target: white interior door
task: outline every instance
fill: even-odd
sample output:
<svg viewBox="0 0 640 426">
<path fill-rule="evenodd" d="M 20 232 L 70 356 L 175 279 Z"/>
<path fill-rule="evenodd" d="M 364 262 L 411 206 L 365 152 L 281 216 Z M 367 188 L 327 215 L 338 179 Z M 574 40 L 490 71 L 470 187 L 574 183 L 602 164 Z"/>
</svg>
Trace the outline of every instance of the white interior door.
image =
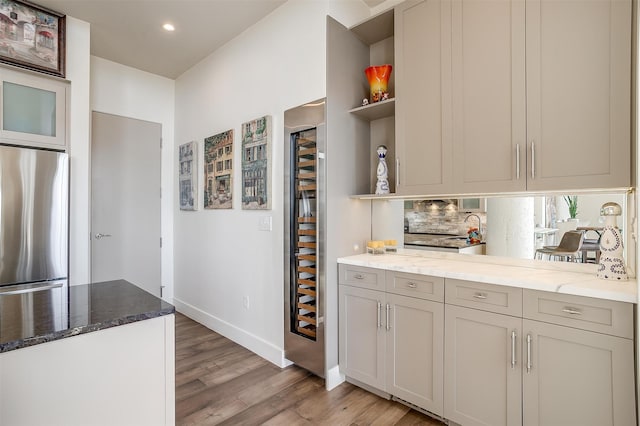
<svg viewBox="0 0 640 426">
<path fill-rule="evenodd" d="M 161 254 L 160 239 L 161 235 L 160 218 L 161 209 L 160 192 L 161 124 L 97 112 L 92 112 L 91 176 L 92 209 L 91 226 L 91 270 L 92 282 L 124 279 L 157 296 L 161 296 Z"/>
</svg>

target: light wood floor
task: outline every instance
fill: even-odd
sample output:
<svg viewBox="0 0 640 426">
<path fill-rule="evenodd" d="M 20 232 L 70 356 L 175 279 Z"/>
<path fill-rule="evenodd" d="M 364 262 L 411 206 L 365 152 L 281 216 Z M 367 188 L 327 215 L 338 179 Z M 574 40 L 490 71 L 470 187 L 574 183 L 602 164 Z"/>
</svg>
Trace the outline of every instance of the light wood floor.
<svg viewBox="0 0 640 426">
<path fill-rule="evenodd" d="M 206 425 L 215 424 L 238 425 L 418 425 L 440 426 L 444 425 L 397 402 L 385 400 L 345 382 L 330 392 L 326 391 L 322 380 L 295 366 L 281 369 L 240 346 L 181 314 L 176 314 L 176 425 Z"/>
</svg>

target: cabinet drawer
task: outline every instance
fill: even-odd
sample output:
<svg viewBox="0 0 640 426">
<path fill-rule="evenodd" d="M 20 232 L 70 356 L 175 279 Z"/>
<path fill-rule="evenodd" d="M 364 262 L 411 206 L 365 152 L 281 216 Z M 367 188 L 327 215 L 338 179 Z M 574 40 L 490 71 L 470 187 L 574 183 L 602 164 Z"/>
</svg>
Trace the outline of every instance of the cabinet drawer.
<svg viewBox="0 0 640 426">
<path fill-rule="evenodd" d="M 339 264 L 339 284 L 379 290 L 384 292 L 385 288 L 385 271 L 381 269 L 370 268 L 343 264 Z"/>
<path fill-rule="evenodd" d="M 626 338 L 633 338 L 633 305 L 628 303 L 578 296 L 531 290 L 524 290 L 523 303 L 523 310 L 525 318 L 613 335 Z"/>
<path fill-rule="evenodd" d="M 522 289 L 518 288 L 452 279 L 445 279 L 445 303 L 450 304 L 478 309 L 492 312 L 515 316 L 522 316 Z"/>
<path fill-rule="evenodd" d="M 444 278 L 425 275 L 407 273 L 392 271 L 386 271 L 386 292 L 440 302 L 444 302 Z"/>
</svg>

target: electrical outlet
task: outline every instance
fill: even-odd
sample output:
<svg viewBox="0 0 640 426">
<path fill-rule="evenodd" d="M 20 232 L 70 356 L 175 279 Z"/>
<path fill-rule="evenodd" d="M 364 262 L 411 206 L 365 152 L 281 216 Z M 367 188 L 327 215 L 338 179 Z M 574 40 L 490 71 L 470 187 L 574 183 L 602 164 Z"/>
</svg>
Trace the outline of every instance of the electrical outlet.
<svg viewBox="0 0 640 426">
<path fill-rule="evenodd" d="M 259 219 L 259 230 L 262 231 L 272 231 L 272 217 L 270 216 L 264 216 Z"/>
<path fill-rule="evenodd" d="M 243 295 L 243 306 L 245 310 L 248 310 L 250 306 L 249 297 L 245 295 L 244 297 Z"/>
</svg>

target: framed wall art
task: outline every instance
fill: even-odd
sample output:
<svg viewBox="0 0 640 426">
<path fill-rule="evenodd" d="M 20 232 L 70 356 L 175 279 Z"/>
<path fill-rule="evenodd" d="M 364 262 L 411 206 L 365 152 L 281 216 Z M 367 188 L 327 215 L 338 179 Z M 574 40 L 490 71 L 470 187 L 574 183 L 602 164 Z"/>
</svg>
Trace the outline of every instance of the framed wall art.
<svg viewBox="0 0 640 426">
<path fill-rule="evenodd" d="M 9 64 L 65 78 L 65 16 L 56 12 L 41 7 L 26 1 L 8 0 L 0 0 L 0 61 Z"/>
<path fill-rule="evenodd" d="M 271 208 L 271 116 L 265 116 L 242 124 L 242 208 L 249 210 L 267 210 Z"/>
<path fill-rule="evenodd" d="M 233 209 L 232 200 L 233 176 L 233 142 L 234 134 L 232 129 L 206 138 L 205 137 L 204 144 L 204 209 Z"/>
<path fill-rule="evenodd" d="M 180 210 L 197 210 L 197 143 L 193 141 L 179 146 L 179 202 Z"/>
</svg>

